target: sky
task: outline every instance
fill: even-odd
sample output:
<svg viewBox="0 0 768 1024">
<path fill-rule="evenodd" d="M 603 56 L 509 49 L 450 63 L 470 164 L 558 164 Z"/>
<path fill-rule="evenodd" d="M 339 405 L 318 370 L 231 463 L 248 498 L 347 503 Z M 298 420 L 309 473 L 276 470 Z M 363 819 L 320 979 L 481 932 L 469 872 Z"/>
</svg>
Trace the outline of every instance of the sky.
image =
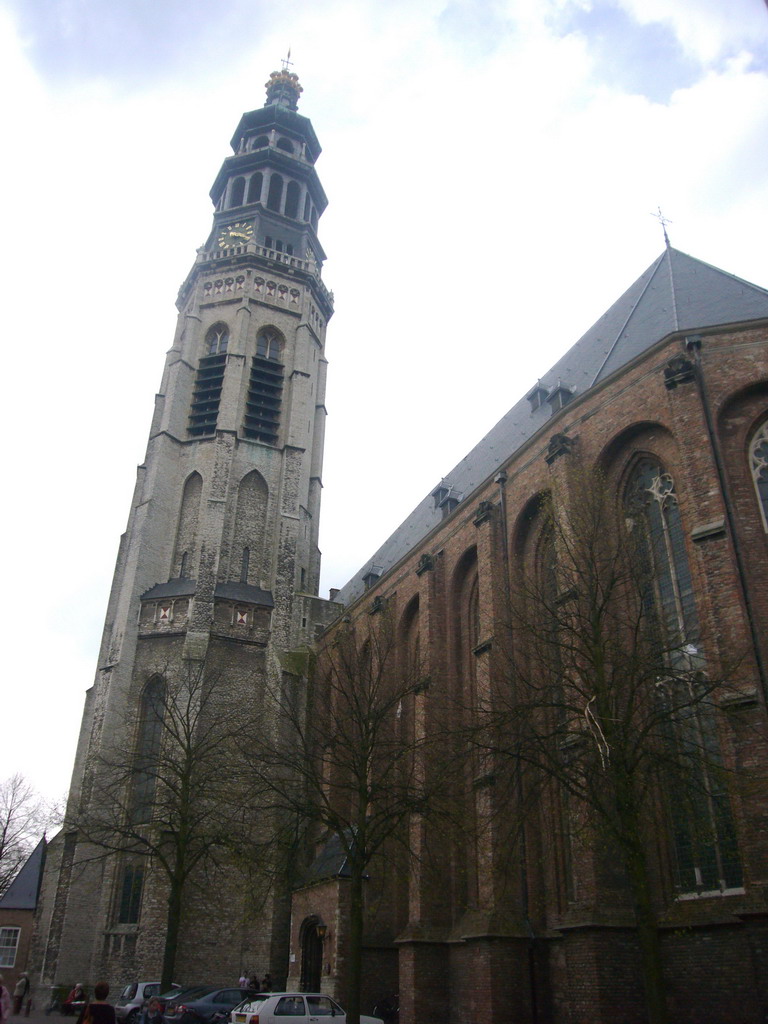
<svg viewBox="0 0 768 1024">
<path fill-rule="evenodd" d="M 674 247 L 768 288 L 768 9 L 759 0 L 416 0 L 0 0 L 0 120 L 5 156 L 0 163 L 6 424 L 2 610 L 4 661 L 0 779 L 20 770 L 46 797 L 62 797 L 69 783 L 85 692 L 92 682 L 119 537 L 127 521 L 137 465 L 143 460 L 154 397 L 174 331 L 176 294 L 212 224 L 209 192 L 241 113 L 264 104 L 264 83 L 288 51 L 304 88 L 299 110 L 311 119 L 324 149 L 316 168 L 331 202 L 319 230 L 328 259 L 322 277 L 337 301 L 327 340 L 329 366 L 322 522 L 323 595 L 346 582 L 428 492 L 664 249 L 659 207 Z"/>
</svg>

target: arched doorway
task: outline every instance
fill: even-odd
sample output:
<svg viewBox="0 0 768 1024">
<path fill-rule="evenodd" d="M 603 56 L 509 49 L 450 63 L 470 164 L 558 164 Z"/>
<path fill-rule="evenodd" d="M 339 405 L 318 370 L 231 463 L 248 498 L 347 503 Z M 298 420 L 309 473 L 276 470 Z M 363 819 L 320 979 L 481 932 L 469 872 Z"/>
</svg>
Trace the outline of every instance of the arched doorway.
<svg viewBox="0 0 768 1024">
<path fill-rule="evenodd" d="M 320 922 L 318 917 L 314 916 L 303 921 L 301 932 L 301 963 L 300 986 L 301 991 L 310 992 L 319 992 L 321 985 L 323 945 L 318 929 Z"/>
</svg>

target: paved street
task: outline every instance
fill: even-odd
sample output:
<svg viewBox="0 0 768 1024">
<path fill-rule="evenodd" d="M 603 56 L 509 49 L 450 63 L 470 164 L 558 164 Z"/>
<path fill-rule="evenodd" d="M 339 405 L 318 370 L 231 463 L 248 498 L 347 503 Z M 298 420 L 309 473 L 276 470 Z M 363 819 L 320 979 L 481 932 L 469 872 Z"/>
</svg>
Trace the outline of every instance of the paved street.
<svg viewBox="0 0 768 1024">
<path fill-rule="evenodd" d="M 76 1024 L 77 1018 L 72 1016 L 65 1016 L 57 1012 L 46 1015 L 43 1008 L 47 1005 L 47 1000 L 44 995 L 41 999 L 33 1000 L 35 1004 L 27 1017 L 23 1012 L 19 1015 L 11 1015 L 8 1024 Z"/>
</svg>

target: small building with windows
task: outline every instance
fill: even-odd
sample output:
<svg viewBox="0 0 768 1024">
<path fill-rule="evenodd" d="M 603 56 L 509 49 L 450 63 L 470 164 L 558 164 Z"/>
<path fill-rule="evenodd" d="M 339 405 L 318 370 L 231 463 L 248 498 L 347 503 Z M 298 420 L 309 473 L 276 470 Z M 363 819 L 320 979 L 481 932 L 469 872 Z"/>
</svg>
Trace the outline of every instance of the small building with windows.
<svg viewBox="0 0 768 1024">
<path fill-rule="evenodd" d="M 48 842 L 42 837 L 0 899 L 0 969 L 5 987 L 12 993 L 21 972 L 30 970 L 30 949 L 34 925 L 34 916 L 37 907 Z"/>
<path fill-rule="evenodd" d="M 338 693 L 338 651 L 350 635 L 380 651 L 384 617 L 392 639 L 389 669 L 393 720 L 405 752 L 388 735 L 388 760 L 411 753 L 423 794 L 449 794 L 453 827 L 421 810 L 366 864 L 363 1006 L 399 992 L 401 1022 L 644 1022 L 649 1001 L 637 907 L 617 835 L 629 837 L 595 811 L 633 757 L 630 775 L 646 794 L 636 826 L 649 896 L 645 912 L 661 960 L 660 997 L 672 1022 L 739 1024 L 762 1017 L 768 1000 L 768 292 L 667 246 L 661 256 L 424 500 L 338 594 L 345 613 L 319 640 L 317 689 L 329 705 Z M 300 982 L 309 971 L 344 1002 L 349 940 L 349 874 L 337 833 L 315 830 L 316 858 L 293 902 L 291 979 Z M 617 626 L 601 635 L 614 675 L 597 672 L 597 644 L 584 629 L 611 608 Z M 603 561 L 614 552 L 613 576 L 601 578 L 582 530 L 588 512 Z M 380 783 L 374 770 L 362 785 L 374 821 Z M 332 750 L 322 756 L 339 773 L 344 759 Z M 335 783 L 340 800 L 349 802 L 349 779 Z M 364 693 L 369 669 L 360 670 L 355 686 Z M 548 771 L 542 751 L 559 766 Z M 417 665 L 416 685 L 405 683 Z"/>
</svg>

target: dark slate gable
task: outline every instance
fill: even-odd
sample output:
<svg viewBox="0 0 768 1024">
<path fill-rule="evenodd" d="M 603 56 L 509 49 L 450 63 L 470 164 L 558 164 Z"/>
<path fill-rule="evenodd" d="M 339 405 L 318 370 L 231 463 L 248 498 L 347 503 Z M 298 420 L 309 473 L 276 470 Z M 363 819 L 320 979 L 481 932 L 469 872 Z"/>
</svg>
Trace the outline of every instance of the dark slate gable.
<svg viewBox="0 0 768 1024">
<path fill-rule="evenodd" d="M 551 394 L 557 387 L 578 396 L 616 372 L 671 333 L 768 318 L 768 291 L 671 248 L 667 249 L 540 380 L 541 387 Z M 456 491 L 469 495 L 508 458 L 549 421 L 552 411 L 546 400 L 532 412 L 529 397 L 523 397 L 445 477 Z M 337 601 L 349 604 L 364 592 L 363 574 L 372 561 L 386 572 L 440 522 L 443 516 L 430 493 L 338 594 Z"/>
</svg>

